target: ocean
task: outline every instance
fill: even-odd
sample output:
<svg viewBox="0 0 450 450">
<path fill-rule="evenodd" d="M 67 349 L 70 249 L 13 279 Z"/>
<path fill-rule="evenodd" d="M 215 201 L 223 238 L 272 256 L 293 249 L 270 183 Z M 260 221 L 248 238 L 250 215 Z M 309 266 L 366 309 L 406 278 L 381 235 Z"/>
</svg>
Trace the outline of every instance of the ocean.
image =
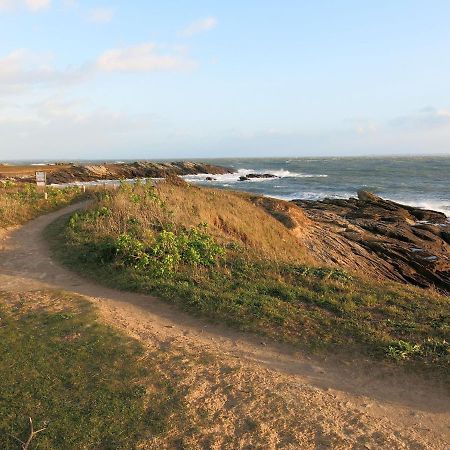
<svg viewBox="0 0 450 450">
<path fill-rule="evenodd" d="M 288 200 L 297 199 L 349 198 L 354 197 L 359 189 L 365 189 L 390 200 L 443 212 L 450 217 L 450 156 L 424 157 L 361 157 L 269 158 L 199 159 L 199 161 L 231 167 L 238 171 L 234 174 L 212 176 L 216 181 L 205 181 L 207 175 L 186 176 L 187 180 L 193 183 L 260 194 Z M 250 181 L 239 181 L 239 177 L 251 173 L 268 173 L 277 175 L 276 179 L 254 179 Z M 81 162 L 100 163 L 94 160 Z M 32 161 L 37 164 L 49 161 Z M 120 162 L 130 162 L 130 160 L 123 160 Z M 107 162 L 118 162 L 111 160 Z"/>
<path fill-rule="evenodd" d="M 368 190 L 384 198 L 406 204 L 440 211 L 450 216 L 450 155 L 440 157 L 397 157 L 383 158 L 379 157 L 351 158 L 347 157 L 311 158 L 217 159 L 204 161 L 237 169 L 237 174 L 212 176 L 216 181 L 206 181 L 204 175 L 188 176 L 187 180 L 195 183 L 265 195 L 288 200 L 297 199 L 349 198 L 354 197 L 359 189 Z M 279 178 L 267 179 L 254 179 L 250 181 L 239 181 L 239 177 L 251 173 L 271 173 Z"/>
</svg>

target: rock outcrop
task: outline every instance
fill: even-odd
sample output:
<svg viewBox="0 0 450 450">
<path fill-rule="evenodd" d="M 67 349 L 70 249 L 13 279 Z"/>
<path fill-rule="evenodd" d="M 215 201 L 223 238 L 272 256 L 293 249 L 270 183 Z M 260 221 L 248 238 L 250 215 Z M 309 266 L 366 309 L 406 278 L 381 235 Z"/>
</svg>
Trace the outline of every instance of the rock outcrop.
<svg viewBox="0 0 450 450">
<path fill-rule="evenodd" d="M 296 200 L 292 202 L 303 210 L 310 222 L 302 237 L 303 243 L 307 245 L 317 258 L 325 263 L 330 263 L 366 274 L 379 279 L 388 279 L 426 287 L 433 286 L 445 292 L 450 292 L 450 223 L 444 213 L 404 205 L 383 199 L 369 192 L 359 191 L 358 198 L 342 199 L 325 199 L 321 201 Z"/>
<path fill-rule="evenodd" d="M 48 182 L 51 184 L 61 184 L 75 182 L 75 181 L 84 182 L 102 180 L 128 179 L 137 178 L 163 178 L 173 175 L 180 176 L 184 175 L 207 174 L 219 174 L 234 173 L 233 169 L 203 163 L 193 162 L 169 162 L 165 163 L 145 162 L 136 162 L 132 163 L 106 164 L 72 165 L 63 169 L 52 171 L 48 176 Z"/>
<path fill-rule="evenodd" d="M 252 179 L 263 179 L 278 178 L 277 176 L 273 174 L 267 173 L 259 174 L 252 173 L 242 176 L 239 177 L 239 181 L 249 181 Z"/>
</svg>

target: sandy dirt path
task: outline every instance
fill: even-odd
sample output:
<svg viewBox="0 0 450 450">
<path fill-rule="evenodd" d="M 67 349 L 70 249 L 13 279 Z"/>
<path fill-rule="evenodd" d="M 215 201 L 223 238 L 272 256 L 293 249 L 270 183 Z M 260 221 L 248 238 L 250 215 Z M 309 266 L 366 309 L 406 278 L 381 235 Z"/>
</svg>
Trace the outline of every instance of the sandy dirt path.
<svg viewBox="0 0 450 450">
<path fill-rule="evenodd" d="M 444 388 L 389 367 L 375 369 L 360 359 L 344 363 L 335 358 L 308 357 L 293 347 L 265 341 L 260 337 L 242 333 L 188 315 L 154 297 L 109 289 L 82 278 L 58 264 L 52 257 L 43 235 L 45 228 L 58 218 L 84 206 L 78 204 L 38 218 L 21 227 L 0 233 L 0 290 L 15 293 L 52 288 L 84 295 L 97 306 L 103 320 L 137 338 L 150 348 L 164 350 L 185 358 L 184 369 L 177 375 L 190 392 L 186 399 L 192 410 L 205 406 L 214 418 L 214 427 L 207 431 L 207 439 L 193 448 L 296 448 L 445 449 L 450 447 L 450 397 Z M 194 364 L 197 359 L 206 355 L 211 357 L 210 367 Z M 258 426 L 258 433 L 249 433 L 247 427 Z"/>
</svg>

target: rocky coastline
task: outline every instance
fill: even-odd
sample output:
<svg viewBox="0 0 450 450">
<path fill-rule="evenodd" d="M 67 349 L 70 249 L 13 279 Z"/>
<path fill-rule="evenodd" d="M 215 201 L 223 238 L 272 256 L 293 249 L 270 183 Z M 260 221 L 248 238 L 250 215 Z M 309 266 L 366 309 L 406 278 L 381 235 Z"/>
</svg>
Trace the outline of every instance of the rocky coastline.
<svg viewBox="0 0 450 450">
<path fill-rule="evenodd" d="M 320 260 L 362 272 L 377 278 L 394 280 L 423 287 L 434 287 L 450 294 L 450 223 L 445 214 L 438 212 L 401 204 L 381 198 L 369 192 L 359 190 L 357 198 L 343 199 L 325 199 L 321 201 L 294 200 L 292 203 L 301 208 L 309 222 L 309 232 L 305 236 L 304 240 Z"/>
<path fill-rule="evenodd" d="M 41 166 L 36 166 L 25 174 L 16 176 L 12 170 L 8 178 L 17 181 L 30 182 L 34 182 L 34 171 L 42 170 L 47 172 L 47 180 L 48 184 L 64 184 L 78 182 L 88 182 L 102 180 L 114 180 L 140 178 L 164 178 L 168 176 L 181 176 L 186 175 L 209 174 L 216 175 L 221 174 L 234 173 L 233 169 L 225 167 L 198 162 L 191 162 L 187 161 L 177 162 L 165 162 L 161 163 L 144 161 L 139 161 L 131 163 L 78 164 L 72 164 Z"/>
<path fill-rule="evenodd" d="M 306 248 L 318 263 L 341 268 L 373 279 L 394 281 L 426 288 L 435 288 L 446 294 L 450 294 L 450 220 L 442 213 L 401 204 L 383 199 L 369 192 L 360 191 L 357 198 L 344 199 L 302 200 L 285 201 L 268 197 L 250 196 L 251 201 L 260 206 L 285 225 L 296 237 L 300 245 Z"/>
<path fill-rule="evenodd" d="M 168 176 L 176 176 L 203 174 L 211 174 L 215 175 L 220 174 L 233 173 L 232 169 L 224 167 L 202 163 L 194 162 L 169 162 L 165 163 L 145 162 L 135 162 L 133 163 L 91 165 L 74 165 L 67 169 L 53 172 L 48 176 L 49 183 L 56 184 L 62 184 L 76 181 L 83 182 L 102 180 L 129 179 L 136 178 L 164 178 Z"/>
</svg>

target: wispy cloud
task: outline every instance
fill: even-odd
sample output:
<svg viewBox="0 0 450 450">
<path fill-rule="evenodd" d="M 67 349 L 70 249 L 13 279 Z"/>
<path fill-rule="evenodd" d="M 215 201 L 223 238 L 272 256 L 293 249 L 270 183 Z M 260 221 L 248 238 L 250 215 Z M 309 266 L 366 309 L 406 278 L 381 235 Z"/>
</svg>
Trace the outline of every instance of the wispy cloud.
<svg viewBox="0 0 450 450">
<path fill-rule="evenodd" d="M 376 132 L 379 128 L 379 124 L 373 120 L 365 118 L 352 118 L 350 119 L 346 119 L 342 122 L 347 126 L 345 127 L 349 126 L 351 130 L 355 131 L 358 134 L 363 134 L 372 133 Z"/>
<path fill-rule="evenodd" d="M 397 117 L 391 120 L 389 124 L 394 127 L 401 128 L 431 128 L 446 127 L 450 126 L 450 109 L 439 109 L 432 107 L 425 107 L 413 114 Z"/>
<path fill-rule="evenodd" d="M 26 0 L 26 5 L 30 10 L 35 11 L 48 8 L 51 4 L 51 0 Z"/>
<path fill-rule="evenodd" d="M 51 5 L 52 0 L 0 0 L 0 11 L 5 10 L 12 10 L 16 9 L 25 8 L 30 11 L 35 12 L 49 8 Z"/>
<path fill-rule="evenodd" d="M 20 91 L 27 87 L 58 84 L 62 83 L 66 84 L 70 82 L 80 80 L 86 76 L 86 67 L 69 67 L 63 70 L 56 69 L 53 64 L 53 55 L 50 53 L 36 53 L 26 49 L 16 49 L 5 56 L 0 58 L 0 85 L 13 91 Z"/>
<path fill-rule="evenodd" d="M 76 66 L 69 66 L 62 68 L 57 67 L 52 53 L 33 52 L 27 49 L 17 49 L 5 55 L 0 57 L 0 95 L 15 94 L 37 88 L 57 88 L 84 81 L 103 72 L 114 72 L 137 73 L 159 71 L 180 71 L 194 69 L 198 64 L 186 54 L 186 50 L 182 47 L 164 46 L 148 42 L 129 47 L 106 50 L 95 59 Z"/>
<path fill-rule="evenodd" d="M 160 47 L 154 43 L 149 42 L 125 48 L 113 49 L 105 51 L 97 60 L 95 65 L 98 70 L 112 72 L 116 71 L 121 72 L 139 72 L 162 71 L 185 70 L 195 68 L 196 62 L 175 51 L 170 53 L 162 53 Z"/>
<path fill-rule="evenodd" d="M 154 140 L 159 128 L 155 128 L 155 121 L 161 126 L 159 118 L 151 114 L 136 114 L 129 112 L 120 112 L 104 108 L 91 108 L 88 101 L 79 100 L 75 101 L 59 95 L 55 95 L 34 103 L 25 104 L 21 103 L 0 109 L 0 134 L 2 138 L 2 144 L 0 150 L 0 158 L 13 158 L 18 154 L 31 156 L 38 154 L 42 157 L 62 158 L 61 149 L 64 149 L 63 157 L 92 157 L 92 152 L 101 148 L 110 151 L 120 151 L 133 145 L 139 148 Z M 29 149 L 33 149 L 31 155 Z"/>
<path fill-rule="evenodd" d="M 94 8 L 90 10 L 86 19 L 90 22 L 102 24 L 111 22 L 113 19 L 115 12 L 113 8 L 100 7 L 98 8 Z"/>
<path fill-rule="evenodd" d="M 217 18 L 213 17 L 207 17 L 193 22 L 189 25 L 183 30 L 180 34 L 186 37 L 190 37 L 200 33 L 206 32 L 211 30 L 215 28 L 218 24 Z"/>
</svg>

